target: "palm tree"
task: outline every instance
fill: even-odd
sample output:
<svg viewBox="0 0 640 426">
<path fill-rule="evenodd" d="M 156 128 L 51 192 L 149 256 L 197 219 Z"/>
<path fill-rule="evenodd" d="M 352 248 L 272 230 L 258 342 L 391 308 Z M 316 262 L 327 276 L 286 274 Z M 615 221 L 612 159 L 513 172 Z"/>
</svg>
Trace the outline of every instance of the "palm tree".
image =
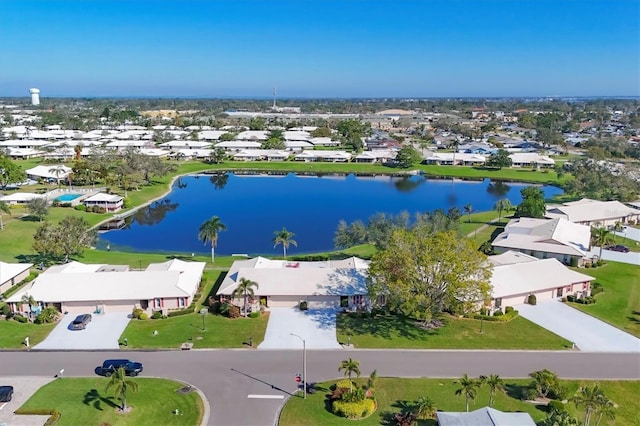
<svg viewBox="0 0 640 426">
<path fill-rule="evenodd" d="M 348 358 L 347 360 L 343 360 L 340 365 L 338 370 L 339 372 L 344 370 L 344 376 L 349 378 L 350 384 L 350 392 L 354 391 L 353 390 L 351 379 L 353 373 L 356 377 L 360 377 L 359 361 Z"/>
<path fill-rule="evenodd" d="M 11 211 L 9 206 L 6 202 L 2 201 L 0 201 L 0 230 L 4 228 L 2 216 L 3 213 L 6 213 L 10 215 L 11 217 Z"/>
<path fill-rule="evenodd" d="M 198 237 L 205 245 L 210 242 L 211 244 L 211 248 L 212 264 L 214 261 L 214 249 L 217 243 L 218 233 L 227 229 L 227 228 L 220 220 L 219 216 L 213 216 L 211 219 L 203 223 L 200 227 Z"/>
<path fill-rule="evenodd" d="M 469 203 L 465 205 L 463 209 L 464 209 L 465 214 L 469 215 L 468 216 L 468 221 L 470 224 L 470 216 L 473 211 L 474 211 L 473 207 L 471 203 Z"/>
<path fill-rule="evenodd" d="M 491 375 L 488 377 L 482 376 L 480 377 L 481 383 L 486 384 L 489 388 L 489 407 L 492 407 L 494 402 L 494 397 L 497 392 L 504 392 L 505 388 L 504 387 L 504 381 L 497 375 Z"/>
<path fill-rule="evenodd" d="M 415 407 L 417 418 L 423 420 L 428 419 L 433 417 L 437 411 L 435 403 L 431 398 L 427 397 L 421 397 L 415 401 Z"/>
<path fill-rule="evenodd" d="M 595 426 L 599 426 L 602 418 L 606 416 L 611 421 L 615 420 L 615 412 L 616 404 L 612 401 L 603 396 L 599 402 L 596 408 L 596 412 L 598 415 L 598 419 Z"/>
<path fill-rule="evenodd" d="M 466 403 L 466 411 L 469 412 L 469 399 L 474 400 L 476 397 L 478 388 L 480 384 L 478 380 L 471 378 L 465 373 L 462 378 L 454 382 L 462 386 L 454 392 L 457 395 L 464 395 Z"/>
<path fill-rule="evenodd" d="M 251 280 L 245 278 L 241 278 L 239 282 L 238 286 L 232 293 L 233 297 L 239 296 L 243 296 L 244 300 L 244 315 L 247 316 L 247 296 L 249 295 L 254 296 L 254 286 L 257 290 L 258 284 Z"/>
<path fill-rule="evenodd" d="M 501 216 L 503 211 L 509 211 L 512 207 L 511 202 L 506 198 L 497 201 L 494 206 L 494 210 L 497 210 L 499 214 L 499 221 L 501 221 Z"/>
<path fill-rule="evenodd" d="M 59 166 L 53 167 L 48 170 L 48 172 L 56 176 L 57 185 L 58 189 L 60 185 L 60 176 L 65 174 L 66 172 L 64 166 L 60 165 Z"/>
<path fill-rule="evenodd" d="M 118 400 L 119 398 L 122 402 L 121 410 L 125 413 L 127 409 L 126 400 L 126 395 L 129 390 L 135 393 L 138 389 L 138 384 L 132 380 L 128 379 L 127 378 L 124 367 L 119 367 L 110 377 L 110 379 L 106 386 L 105 390 L 109 392 L 109 389 L 114 388 L 115 396 Z"/>
<path fill-rule="evenodd" d="M 297 242 L 292 238 L 296 235 L 292 232 L 287 231 L 283 226 L 282 230 L 274 232 L 276 236 L 274 239 L 274 249 L 278 244 L 282 244 L 283 248 L 283 256 L 286 260 L 286 252 L 290 244 L 291 244 L 297 247 Z"/>
<path fill-rule="evenodd" d="M 614 226 L 613 230 L 618 233 L 622 232 L 623 228 L 623 226 L 621 222 L 619 221 L 617 221 Z M 614 234 L 614 242 L 615 240 L 616 234 Z"/>
<path fill-rule="evenodd" d="M 593 244 L 600 247 L 599 256 L 600 260 L 602 258 L 602 254 L 603 246 L 607 244 L 610 240 L 610 231 L 605 228 L 606 227 L 600 227 L 592 228 L 591 232 L 593 241 Z"/>
<path fill-rule="evenodd" d="M 29 306 L 29 309 L 28 314 L 30 320 L 32 317 L 33 312 L 33 308 L 37 306 L 37 302 L 32 295 L 26 293 L 22 296 L 21 301 L 21 303 Z"/>
<path fill-rule="evenodd" d="M 588 426 L 592 415 L 602 403 L 606 399 L 602 391 L 596 383 L 593 387 L 585 386 L 580 387 L 572 399 L 577 408 L 584 406 L 585 412 L 585 417 L 584 421 L 585 426 Z"/>
</svg>

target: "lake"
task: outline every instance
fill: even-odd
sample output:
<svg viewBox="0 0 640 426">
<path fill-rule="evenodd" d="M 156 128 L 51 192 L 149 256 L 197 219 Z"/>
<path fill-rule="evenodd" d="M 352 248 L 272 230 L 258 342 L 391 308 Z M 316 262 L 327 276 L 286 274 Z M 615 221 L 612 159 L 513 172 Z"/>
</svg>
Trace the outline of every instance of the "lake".
<svg viewBox="0 0 640 426">
<path fill-rule="evenodd" d="M 428 179 L 422 175 L 409 177 L 336 175 L 310 176 L 290 174 L 282 175 L 228 174 L 185 176 L 177 180 L 167 196 L 127 218 L 125 228 L 101 233 L 97 248 L 105 248 L 108 244 L 112 250 L 140 252 L 193 253 L 205 254 L 210 252 L 210 245 L 205 246 L 197 237 L 200 225 L 215 215 L 227 226 L 227 230 L 220 233 L 215 254 L 226 255 L 240 253 L 252 255 L 276 255 L 282 253 L 282 247 L 273 245 L 274 232 L 285 227 L 294 234 L 298 245 L 289 247 L 288 254 L 294 255 L 334 250 L 333 237 L 339 221 L 343 219 L 348 223 L 358 220 L 366 222 L 368 218 L 378 212 L 396 215 L 404 210 L 411 214 L 442 209 L 446 212 L 450 207 L 457 207 L 464 213 L 463 207 L 470 203 L 475 211 L 492 210 L 497 199 L 508 198 L 514 206 L 521 202 L 520 189 L 530 185 L 521 183 L 445 179 Z M 562 193 L 562 189 L 552 186 L 542 186 L 546 199 Z"/>
</svg>

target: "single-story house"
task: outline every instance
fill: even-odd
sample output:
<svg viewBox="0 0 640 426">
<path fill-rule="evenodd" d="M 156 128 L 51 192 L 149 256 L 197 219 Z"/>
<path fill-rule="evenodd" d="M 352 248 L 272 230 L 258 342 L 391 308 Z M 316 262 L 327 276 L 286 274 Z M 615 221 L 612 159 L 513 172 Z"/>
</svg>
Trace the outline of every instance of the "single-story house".
<svg viewBox="0 0 640 426">
<path fill-rule="evenodd" d="M 143 271 L 133 271 L 126 265 L 83 264 L 76 261 L 51 267 L 26 286 L 7 299 L 14 313 L 28 309 L 20 303 L 24 295 L 32 296 L 41 307 L 54 306 L 61 312 L 80 313 L 105 312 L 130 312 L 135 308 L 140 308 L 149 313 L 161 310 L 165 315 L 169 310 L 188 307 L 192 302 L 200 284 L 206 262 L 187 262 L 175 259 L 163 263 L 151 264 Z"/>
<path fill-rule="evenodd" d="M 490 311 L 501 310 L 508 306 L 515 306 L 527 303 L 528 295 L 535 295 L 538 303 L 542 301 L 574 295 L 578 297 L 590 296 L 591 282 L 596 278 L 571 270 L 554 258 L 544 259 L 539 259 L 525 254 L 512 251 L 508 251 L 502 254 L 488 257 L 489 261 L 494 264 L 492 276 L 490 281 L 492 288 L 490 307 Z"/>
<path fill-rule="evenodd" d="M 561 205 L 547 205 L 545 217 L 552 218 L 561 217 L 575 223 L 593 226 L 612 226 L 619 222 L 623 224 L 630 223 L 637 223 L 640 219 L 640 211 L 632 208 L 618 201 L 598 201 L 585 198 L 577 201 L 564 203 Z"/>
<path fill-rule="evenodd" d="M 98 193 L 83 200 L 84 205 L 88 208 L 96 206 L 104 208 L 106 212 L 115 212 L 120 210 L 123 206 L 123 202 L 124 198 L 121 196 L 113 194 L 102 193 Z"/>
<path fill-rule="evenodd" d="M 262 141 L 266 141 L 269 136 L 269 132 L 264 130 L 247 130 L 239 133 L 235 138 L 237 140 Z"/>
<path fill-rule="evenodd" d="M 242 278 L 256 282 L 259 286 L 254 289 L 255 298 L 252 302 L 253 308 L 261 305 L 267 307 L 294 307 L 301 301 L 307 301 L 309 308 L 338 307 L 364 307 L 367 295 L 366 281 L 368 266 L 368 261 L 355 257 L 342 260 L 320 261 L 300 261 L 272 260 L 260 257 L 250 259 L 235 261 L 221 284 L 217 294 L 221 299 L 229 300 Z M 233 301 L 239 306 L 243 306 L 242 296 Z"/>
<path fill-rule="evenodd" d="M 366 163 L 374 163 L 378 162 L 380 163 L 384 163 L 395 160 L 397 154 L 397 150 L 375 150 L 371 151 L 365 151 L 355 156 L 355 162 Z"/>
<path fill-rule="evenodd" d="M 5 151 L 11 159 L 26 159 L 42 157 L 46 152 L 31 148 L 6 148 Z"/>
<path fill-rule="evenodd" d="M 436 414 L 437 421 L 439 426 L 532 426 L 536 425 L 530 414 L 523 412 L 503 412 L 490 407 L 485 407 L 469 412 L 449 412 L 437 411 Z"/>
<path fill-rule="evenodd" d="M 304 151 L 294 156 L 294 161 L 314 162 L 318 161 L 327 162 L 348 162 L 353 155 L 345 151 L 323 150 L 310 150 L 308 151 Z"/>
<path fill-rule="evenodd" d="M 10 205 L 15 204 L 22 204 L 27 203 L 31 200 L 37 198 L 46 198 L 46 195 L 42 194 L 28 193 L 24 193 L 19 192 L 11 194 L 1 197 L 0 196 L 0 200 Z"/>
<path fill-rule="evenodd" d="M 227 141 L 219 142 L 214 145 L 215 148 L 222 148 L 228 151 L 232 152 L 237 151 L 243 149 L 260 149 L 263 143 L 249 140 L 234 140 L 232 141 Z"/>
<path fill-rule="evenodd" d="M 555 258 L 566 264 L 571 265 L 581 266 L 589 249 L 591 232 L 589 226 L 573 223 L 563 218 L 549 219 L 539 219 L 522 217 L 510 220 L 502 232 L 491 243 L 496 253 L 501 253 L 509 250 L 513 250 L 528 254 L 540 259 Z"/>
<path fill-rule="evenodd" d="M 29 169 L 25 171 L 27 178 L 36 180 L 43 179 L 50 181 L 62 181 L 66 179 L 72 172 L 71 168 L 61 164 L 56 165 L 39 165 L 33 168 Z"/>
<path fill-rule="evenodd" d="M 448 165 L 454 165 L 455 160 L 455 165 L 476 166 L 483 166 L 486 162 L 486 157 L 480 154 L 455 153 L 443 152 L 437 152 L 424 159 L 427 164 Z"/>
<path fill-rule="evenodd" d="M 536 153 L 530 152 L 517 152 L 509 155 L 513 167 L 530 167 L 553 168 L 555 165 L 555 160 L 554 160 L 547 156 Z"/>
<path fill-rule="evenodd" d="M 259 149 L 254 150 L 241 150 L 237 152 L 233 155 L 234 160 L 241 161 L 256 161 L 260 160 L 275 161 L 285 161 L 291 154 L 290 152 L 281 150 Z"/>
<path fill-rule="evenodd" d="M 33 264 L 23 263 L 7 263 L 0 261 L 0 294 L 5 292 L 15 285 L 21 282 L 29 276 L 30 270 Z"/>
<path fill-rule="evenodd" d="M 188 141 L 174 140 L 168 142 L 162 143 L 159 145 L 161 148 L 168 149 L 175 151 L 175 150 L 188 149 L 206 149 L 211 147 L 211 142 L 207 142 L 195 141 L 192 140 Z"/>
</svg>

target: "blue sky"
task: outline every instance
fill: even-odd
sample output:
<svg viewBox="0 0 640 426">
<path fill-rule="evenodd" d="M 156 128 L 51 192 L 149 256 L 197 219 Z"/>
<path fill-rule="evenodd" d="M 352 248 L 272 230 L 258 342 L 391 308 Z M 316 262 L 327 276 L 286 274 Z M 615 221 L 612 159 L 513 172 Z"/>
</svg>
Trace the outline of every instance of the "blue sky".
<svg viewBox="0 0 640 426">
<path fill-rule="evenodd" d="M 39 87 L 42 96 L 269 97 L 274 86 L 278 86 L 278 97 L 423 97 L 506 96 L 640 96 L 640 2 L 636 0 L 421 0 L 307 0 L 287 1 L 251 0 L 215 1 L 169 0 L 110 1 L 2 0 L 0 7 L 0 96 L 27 96 L 29 87 Z"/>
</svg>

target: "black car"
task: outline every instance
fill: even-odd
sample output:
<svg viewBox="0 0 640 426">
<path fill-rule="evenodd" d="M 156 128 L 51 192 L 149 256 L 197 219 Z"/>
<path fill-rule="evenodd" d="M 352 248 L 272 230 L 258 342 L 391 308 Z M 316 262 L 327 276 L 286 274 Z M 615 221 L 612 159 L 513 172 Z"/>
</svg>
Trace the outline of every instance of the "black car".
<svg viewBox="0 0 640 426">
<path fill-rule="evenodd" d="M 608 247 L 609 250 L 618 252 L 627 253 L 630 251 L 629 248 L 623 245 L 614 245 Z"/>
<path fill-rule="evenodd" d="M 141 363 L 133 361 L 126 359 L 110 359 L 103 362 L 101 369 L 101 374 L 107 377 L 111 376 L 116 370 L 122 367 L 125 371 L 125 374 L 129 376 L 136 376 L 143 371 L 143 367 Z"/>
<path fill-rule="evenodd" d="M 11 386 L 0 386 L 0 402 L 7 402 L 11 401 L 14 390 L 15 389 Z"/>
<path fill-rule="evenodd" d="M 71 325 L 71 329 L 76 330 L 81 330 L 85 329 L 88 323 L 91 322 L 92 318 L 91 314 L 81 314 L 83 315 L 78 315 L 73 321 Z"/>
</svg>

